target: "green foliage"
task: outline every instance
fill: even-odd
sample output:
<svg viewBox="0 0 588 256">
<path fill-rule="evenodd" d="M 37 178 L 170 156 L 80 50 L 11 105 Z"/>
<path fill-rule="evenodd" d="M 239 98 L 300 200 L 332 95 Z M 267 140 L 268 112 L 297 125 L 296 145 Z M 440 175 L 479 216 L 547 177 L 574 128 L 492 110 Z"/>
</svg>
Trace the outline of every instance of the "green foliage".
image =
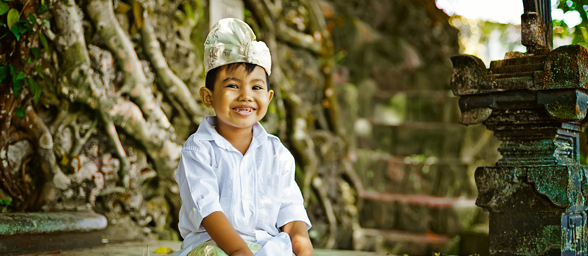
<svg viewBox="0 0 588 256">
<path fill-rule="evenodd" d="M 563 10 L 565 14 L 567 12 L 578 12 L 582 20 L 580 24 L 577 25 L 573 28 L 569 28 L 563 21 L 559 20 L 553 20 L 554 36 L 563 36 L 571 34 L 573 36 L 572 43 L 581 45 L 588 48 L 588 32 L 586 31 L 586 27 L 588 24 L 588 0 L 559 0 L 557 8 Z"/>
<path fill-rule="evenodd" d="M 21 90 L 24 84 L 25 78 L 25 76 L 23 72 L 18 70 L 14 67 L 15 66 L 11 64 L 9 65 L 10 69 L 10 74 L 12 78 L 12 91 L 14 94 L 16 98 L 18 98 L 20 94 L 20 90 Z"/>
<path fill-rule="evenodd" d="M 45 5 L 44 2 L 40 7 L 38 11 L 38 13 L 39 15 L 43 14 L 49 10 L 49 5 Z"/>
<path fill-rule="evenodd" d="M 9 5 L 8 4 L 4 2 L 0 2 L 0 15 L 3 15 L 7 13 L 9 9 Z"/>
<path fill-rule="evenodd" d="M 20 17 L 19 11 L 13 8 L 9 10 L 7 17 L 7 23 L 8 27 L 12 29 L 13 26 L 19 21 Z"/>
<path fill-rule="evenodd" d="M 15 112 L 16 116 L 21 117 L 19 118 L 24 118 L 25 114 L 25 112 L 23 108 L 21 107 L 19 107 L 15 109 Z"/>
<path fill-rule="evenodd" d="M 10 206 L 12 205 L 12 201 L 8 200 L 4 200 L 0 199 L 0 206 Z"/>
<path fill-rule="evenodd" d="M 8 77 L 9 71 L 6 66 L 0 66 L 0 86 L 4 85 L 4 79 L 6 79 Z"/>
<path fill-rule="evenodd" d="M 26 35 L 31 36 L 37 34 L 40 43 L 47 52 L 50 48 L 46 38 L 41 31 L 42 25 L 38 20 L 41 18 L 37 16 L 49 11 L 49 4 L 42 0 L 30 0 L 33 1 L 39 1 L 37 14 L 17 9 L 15 5 L 10 4 L 11 0 L 0 0 L 0 44 L 10 44 L 14 41 L 19 41 Z M 19 59 L 23 66 L 18 63 L 19 58 L 14 56 L 14 52 L 10 53 L 5 63 L 0 63 L 0 86 L 9 85 L 12 93 L 18 99 L 23 89 L 27 84 L 33 96 L 34 103 L 37 104 L 43 91 L 43 86 L 37 81 L 41 81 L 30 74 L 26 74 L 22 71 L 25 65 L 34 64 L 37 66 L 37 73 L 44 83 L 47 83 L 41 72 L 42 70 L 39 65 L 34 62 L 42 58 L 42 51 L 37 47 L 29 48 L 30 54 L 26 54 Z M 16 116 L 21 117 L 25 116 L 24 108 L 21 106 L 15 109 Z"/>
</svg>

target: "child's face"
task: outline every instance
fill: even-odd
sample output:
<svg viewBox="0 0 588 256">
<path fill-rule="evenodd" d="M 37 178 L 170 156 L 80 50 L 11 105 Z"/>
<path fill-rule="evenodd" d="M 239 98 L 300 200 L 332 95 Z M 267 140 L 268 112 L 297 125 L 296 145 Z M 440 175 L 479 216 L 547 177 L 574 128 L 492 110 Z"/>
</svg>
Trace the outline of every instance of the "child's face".
<svg viewBox="0 0 588 256">
<path fill-rule="evenodd" d="M 258 66 L 248 75 L 243 64 L 233 71 L 228 74 L 226 67 L 220 71 L 212 92 L 206 88 L 201 88 L 201 96 L 204 104 L 208 107 L 214 109 L 218 120 L 218 124 L 219 128 L 224 128 L 251 129 L 251 127 L 265 116 L 269 104 L 273 96 L 273 91 L 267 89 L 266 75 L 265 71 L 262 67 Z"/>
</svg>

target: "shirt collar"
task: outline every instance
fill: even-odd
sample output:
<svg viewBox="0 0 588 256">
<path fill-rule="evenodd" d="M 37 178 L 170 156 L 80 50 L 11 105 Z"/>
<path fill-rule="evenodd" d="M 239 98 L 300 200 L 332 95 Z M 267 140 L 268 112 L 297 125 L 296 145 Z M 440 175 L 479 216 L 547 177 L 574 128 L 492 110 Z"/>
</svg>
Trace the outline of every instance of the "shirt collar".
<svg viewBox="0 0 588 256">
<path fill-rule="evenodd" d="M 195 140 L 204 140 L 213 141 L 220 147 L 227 150 L 234 149 L 234 147 L 223 137 L 216 131 L 215 127 L 218 122 L 216 116 L 209 116 L 204 119 L 201 123 L 194 137 Z M 257 147 L 263 145 L 268 136 L 273 136 L 268 134 L 261 124 L 258 122 L 253 125 L 253 138 L 250 147 L 256 148 Z"/>
</svg>

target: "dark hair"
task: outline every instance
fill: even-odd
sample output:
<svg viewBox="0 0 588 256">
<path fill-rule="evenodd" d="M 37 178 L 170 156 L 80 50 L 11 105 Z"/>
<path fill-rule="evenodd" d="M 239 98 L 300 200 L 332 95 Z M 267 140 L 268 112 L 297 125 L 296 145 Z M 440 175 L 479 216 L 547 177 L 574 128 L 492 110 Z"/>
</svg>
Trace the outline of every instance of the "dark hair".
<svg viewBox="0 0 588 256">
<path fill-rule="evenodd" d="M 245 65 L 245 69 L 248 74 L 251 74 L 253 71 L 258 65 L 250 63 L 242 62 L 238 62 L 236 63 L 231 63 L 226 65 L 220 66 L 210 70 L 209 71 L 206 76 L 205 85 L 210 91 L 214 91 L 214 86 L 221 70 L 221 68 L 226 67 L 226 72 L 230 73 L 237 69 L 239 67 L 243 65 Z M 266 75 L 267 90 L 269 91 L 270 88 L 269 77 L 266 71 L 265 73 Z"/>
</svg>

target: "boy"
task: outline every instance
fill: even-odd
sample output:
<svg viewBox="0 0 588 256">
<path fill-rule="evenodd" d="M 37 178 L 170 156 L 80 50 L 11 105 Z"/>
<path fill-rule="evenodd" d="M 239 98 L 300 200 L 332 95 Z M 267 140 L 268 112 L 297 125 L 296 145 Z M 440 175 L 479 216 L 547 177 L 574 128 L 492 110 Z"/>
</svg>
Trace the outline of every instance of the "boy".
<svg viewBox="0 0 588 256">
<path fill-rule="evenodd" d="M 182 249 L 175 255 L 254 255 L 289 256 L 293 253 L 299 256 L 313 255 L 313 249 L 307 231 L 311 225 L 306 213 L 300 191 L 294 180 L 294 158 L 275 136 L 268 134 L 258 122 L 262 119 L 273 96 L 273 91 L 269 89 L 268 77 L 271 73 L 271 58 L 268 47 L 262 42 L 256 42 L 254 33 L 245 22 L 235 19 L 223 19 L 213 26 L 205 42 L 206 87 L 201 89 L 200 94 L 204 105 L 215 110 L 216 116 L 206 118 L 195 133 L 185 143 L 176 175 L 183 203 L 180 213 L 179 229 L 183 238 Z"/>
</svg>

